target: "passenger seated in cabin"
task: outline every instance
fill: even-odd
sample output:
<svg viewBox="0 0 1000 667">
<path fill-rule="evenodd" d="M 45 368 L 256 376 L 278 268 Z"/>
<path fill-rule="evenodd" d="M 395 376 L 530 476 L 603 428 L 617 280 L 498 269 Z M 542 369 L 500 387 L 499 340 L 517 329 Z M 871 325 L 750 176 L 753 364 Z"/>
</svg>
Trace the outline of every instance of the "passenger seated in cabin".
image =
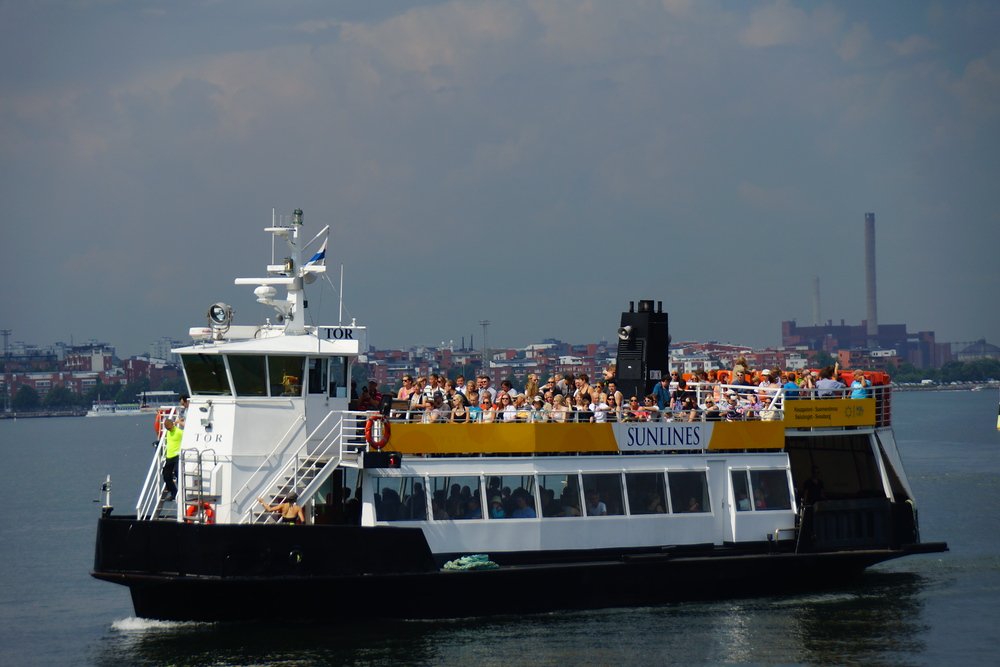
<svg viewBox="0 0 1000 667">
<path fill-rule="evenodd" d="M 646 500 L 646 513 L 653 513 L 655 514 L 666 513 L 666 509 L 663 505 L 660 494 L 654 491 L 649 493 Z"/>
<path fill-rule="evenodd" d="M 578 492 L 576 488 L 567 487 L 562 493 L 560 500 L 561 509 L 557 516 L 564 517 L 577 517 L 581 516 L 581 512 L 579 504 Z"/>
<path fill-rule="evenodd" d="M 540 492 L 540 497 L 542 508 L 542 517 L 551 517 L 558 516 L 561 510 L 561 504 L 556 500 L 554 489 L 541 487 Z"/>
<path fill-rule="evenodd" d="M 686 511 L 690 513 L 694 513 L 701 512 L 701 506 L 697 499 L 693 497 L 689 498 L 688 506 Z"/>
<path fill-rule="evenodd" d="M 481 509 L 478 497 L 472 497 L 467 501 L 465 513 L 460 517 L 463 519 L 482 519 L 482 509 Z"/>
<path fill-rule="evenodd" d="M 376 518 L 381 521 L 397 521 L 401 519 L 402 515 L 402 503 L 398 493 L 394 490 L 387 487 L 381 490 L 381 498 L 375 497 L 376 503 Z"/>
<path fill-rule="evenodd" d="M 505 518 L 505 512 L 503 508 L 500 496 L 493 496 L 490 498 L 489 515 L 491 519 L 500 519 Z"/>
<path fill-rule="evenodd" d="M 799 496 L 800 504 L 804 506 L 813 504 L 818 501 L 825 500 L 826 498 L 824 487 L 820 474 L 820 470 L 818 466 L 813 466 L 811 477 L 806 480 L 802 485 Z"/>
<path fill-rule="evenodd" d="M 362 505 L 360 498 L 361 489 L 359 487 L 352 498 L 350 489 L 345 489 L 345 504 L 344 511 L 347 524 L 352 525 L 360 525 L 361 521 Z"/>
<path fill-rule="evenodd" d="M 536 518 L 537 516 L 534 506 L 533 499 L 524 489 L 519 489 L 513 495 L 514 509 L 509 518 Z"/>
<path fill-rule="evenodd" d="M 461 490 L 461 486 L 456 483 L 451 485 L 450 492 L 445 507 L 448 514 L 452 517 L 459 517 L 465 514 L 465 505 Z"/>
<path fill-rule="evenodd" d="M 406 499 L 404 516 L 410 520 L 426 520 L 426 497 L 421 483 L 414 483 L 413 488 L 413 493 Z"/>
<path fill-rule="evenodd" d="M 272 506 L 259 497 L 257 499 L 267 512 L 281 513 L 280 519 L 281 523 L 291 525 L 304 523 L 305 519 L 302 507 L 297 504 L 297 494 L 293 492 L 288 494 L 282 502 Z"/>
<path fill-rule="evenodd" d="M 586 507 L 587 511 L 587 516 L 606 516 L 608 513 L 606 504 L 600 500 L 599 492 L 595 489 L 592 489 L 586 493 L 586 499 L 587 503 Z"/>
<path fill-rule="evenodd" d="M 759 488 L 754 490 L 755 508 L 759 510 L 767 508 L 767 504 L 765 494 L 762 489 Z"/>
<path fill-rule="evenodd" d="M 437 494 L 435 494 L 435 498 L 432 499 L 432 511 L 434 520 L 448 520 L 451 518 L 442 506 L 442 502 L 438 498 Z"/>
<path fill-rule="evenodd" d="M 751 511 L 751 504 L 746 492 L 741 489 L 738 494 L 737 507 L 737 511 Z"/>
</svg>

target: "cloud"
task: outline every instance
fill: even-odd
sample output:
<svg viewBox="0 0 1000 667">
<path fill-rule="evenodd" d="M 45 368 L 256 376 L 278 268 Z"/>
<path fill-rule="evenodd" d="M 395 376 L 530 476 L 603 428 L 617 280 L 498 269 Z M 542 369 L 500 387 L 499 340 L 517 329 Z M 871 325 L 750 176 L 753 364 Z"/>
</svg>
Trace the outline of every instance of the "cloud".
<svg viewBox="0 0 1000 667">
<path fill-rule="evenodd" d="M 784 0 L 779 1 L 755 10 L 751 13 L 749 23 L 740 35 L 741 42 L 748 47 L 763 48 L 789 44 L 797 44 L 807 39 L 810 29 L 808 13 Z"/>
<path fill-rule="evenodd" d="M 888 42 L 890 49 L 897 55 L 901 57 L 908 57 L 932 51 L 937 48 L 935 43 L 926 36 L 917 34 L 913 34 L 902 40 Z"/>
<path fill-rule="evenodd" d="M 855 23 L 844 36 L 838 49 L 838 55 L 846 62 L 850 62 L 857 61 L 871 41 L 871 35 L 869 27 L 864 23 Z"/>
</svg>

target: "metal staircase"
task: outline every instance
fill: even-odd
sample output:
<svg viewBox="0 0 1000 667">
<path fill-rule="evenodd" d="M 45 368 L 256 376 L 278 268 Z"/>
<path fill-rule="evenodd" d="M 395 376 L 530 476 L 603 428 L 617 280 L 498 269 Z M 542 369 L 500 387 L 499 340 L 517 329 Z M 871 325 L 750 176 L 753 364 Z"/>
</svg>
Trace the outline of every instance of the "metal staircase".
<svg viewBox="0 0 1000 667">
<path fill-rule="evenodd" d="M 262 485 L 258 486 L 251 481 L 246 487 L 263 489 L 262 498 L 270 505 L 280 504 L 292 493 L 297 494 L 299 503 L 303 504 L 315 495 L 339 465 L 354 466 L 361 465 L 362 453 L 367 446 L 363 435 L 366 413 L 330 412 L 281 469 Z M 281 522 L 278 513 L 265 512 L 255 496 L 239 522 L 262 524 Z"/>
<path fill-rule="evenodd" d="M 212 474 L 218 462 L 215 451 L 211 449 L 199 450 L 194 447 L 182 451 L 181 455 L 178 493 L 185 507 L 185 520 L 195 523 L 211 523 L 215 520 L 213 506 L 220 502 L 220 496 L 212 493 Z"/>
</svg>

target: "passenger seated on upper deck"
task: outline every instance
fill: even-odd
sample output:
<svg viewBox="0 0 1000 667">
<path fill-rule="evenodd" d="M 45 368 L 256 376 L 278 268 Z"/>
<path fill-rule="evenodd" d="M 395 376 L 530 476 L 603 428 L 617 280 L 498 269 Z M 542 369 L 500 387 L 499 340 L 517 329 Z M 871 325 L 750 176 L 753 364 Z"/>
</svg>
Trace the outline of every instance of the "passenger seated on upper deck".
<svg viewBox="0 0 1000 667">
<path fill-rule="evenodd" d="M 452 423 L 469 423 L 471 415 L 470 409 L 466 407 L 464 394 L 456 393 L 452 400 L 452 408 L 449 421 Z"/>
<path fill-rule="evenodd" d="M 597 423 L 604 423 L 608 421 L 608 414 L 609 406 L 600 397 L 598 394 L 588 406 L 588 408 L 592 414 L 590 421 Z"/>
<path fill-rule="evenodd" d="M 592 389 L 589 383 L 589 378 L 587 374 L 583 373 L 577 375 L 574 381 L 575 385 L 575 390 L 573 394 L 574 398 L 575 398 L 582 394 L 590 395 L 592 393 Z"/>
<path fill-rule="evenodd" d="M 853 399 L 860 399 L 869 398 L 871 395 L 871 390 L 866 388 L 871 386 L 871 382 L 866 379 L 862 370 L 855 370 L 853 380 L 850 386 L 852 390 L 850 397 Z"/>
<path fill-rule="evenodd" d="M 705 402 L 705 408 L 703 414 L 705 421 L 720 421 L 722 418 L 722 414 L 718 405 L 717 405 L 712 397 L 706 397 Z"/>
<path fill-rule="evenodd" d="M 362 411 L 368 411 L 376 409 L 378 404 L 373 399 L 370 394 L 367 386 L 362 388 L 361 395 L 357 404 L 357 410 Z"/>
<path fill-rule="evenodd" d="M 423 423 L 434 423 L 447 421 L 449 417 L 449 410 L 444 407 L 442 394 L 436 393 L 430 400 L 431 402 L 428 409 L 425 410 L 423 417 Z"/>
<path fill-rule="evenodd" d="M 569 421 L 570 412 L 568 407 L 565 402 L 565 396 L 561 394 L 554 395 L 552 409 L 550 413 L 551 420 L 554 422 L 563 423 Z"/>
<path fill-rule="evenodd" d="M 691 422 L 699 421 L 698 408 L 693 397 L 689 397 L 684 400 L 680 410 L 686 415 L 684 421 Z"/>
<path fill-rule="evenodd" d="M 544 408 L 544 402 L 541 396 L 535 396 L 532 402 L 529 414 L 529 421 L 533 423 L 540 423 L 548 421 L 548 413 Z"/>
<path fill-rule="evenodd" d="M 795 400 L 799 398 L 799 393 L 797 381 L 797 377 L 795 372 L 790 371 L 785 374 L 785 382 L 783 385 L 785 400 Z"/>
<path fill-rule="evenodd" d="M 836 370 L 836 366 L 832 367 L 827 367 L 821 370 L 820 378 L 816 383 L 817 397 L 822 398 L 842 398 L 843 394 L 841 390 L 847 388 L 844 384 L 835 378 Z"/>
<path fill-rule="evenodd" d="M 409 400 L 411 395 L 416 389 L 411 375 L 407 374 L 402 377 L 402 385 L 398 391 L 396 397 L 400 400 Z"/>
<path fill-rule="evenodd" d="M 521 422 L 528 422 L 530 419 L 531 408 L 524 394 L 519 394 L 514 397 L 514 405 L 516 412 L 516 421 Z"/>
<path fill-rule="evenodd" d="M 490 400 L 488 393 L 484 393 L 480 402 L 480 421 L 483 423 L 492 423 L 496 421 L 497 410 Z"/>
<path fill-rule="evenodd" d="M 500 386 L 500 391 L 506 394 L 511 397 L 512 401 L 520 394 L 514 389 L 512 383 L 508 380 L 502 380 Z"/>
<path fill-rule="evenodd" d="M 573 421 L 578 422 L 589 422 L 592 415 L 589 407 L 590 403 L 590 394 L 587 393 L 576 394 L 574 408 Z"/>
<path fill-rule="evenodd" d="M 502 392 L 498 396 L 498 417 L 505 423 L 511 423 L 517 421 L 517 411 L 510 396 Z"/>
</svg>

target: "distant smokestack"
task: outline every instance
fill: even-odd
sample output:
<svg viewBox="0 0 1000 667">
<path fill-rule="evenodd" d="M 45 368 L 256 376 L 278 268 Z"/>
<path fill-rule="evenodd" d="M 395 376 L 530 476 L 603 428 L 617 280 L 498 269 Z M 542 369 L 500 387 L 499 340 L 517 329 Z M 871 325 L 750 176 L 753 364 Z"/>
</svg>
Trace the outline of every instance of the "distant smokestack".
<svg viewBox="0 0 1000 667">
<path fill-rule="evenodd" d="M 876 298 L 876 270 L 875 247 L 875 214 L 871 212 L 865 214 L 865 272 L 866 276 L 867 334 L 869 348 L 877 347 L 878 335 L 877 305 Z"/>
<path fill-rule="evenodd" d="M 821 321 L 820 292 L 820 280 L 818 276 L 815 276 L 813 280 L 813 311 L 812 326 L 819 326 Z"/>
</svg>

